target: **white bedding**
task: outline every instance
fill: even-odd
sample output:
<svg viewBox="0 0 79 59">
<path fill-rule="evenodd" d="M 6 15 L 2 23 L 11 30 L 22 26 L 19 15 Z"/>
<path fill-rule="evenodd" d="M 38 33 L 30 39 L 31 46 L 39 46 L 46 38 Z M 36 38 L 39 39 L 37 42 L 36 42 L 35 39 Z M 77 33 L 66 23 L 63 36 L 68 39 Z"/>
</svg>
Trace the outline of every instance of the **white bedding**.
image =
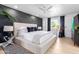
<svg viewBox="0 0 79 59">
<path fill-rule="evenodd" d="M 51 45 L 53 45 L 56 41 L 57 40 L 56 34 L 54 34 L 54 32 L 56 33 L 54 30 L 53 32 L 46 32 L 46 31 L 29 32 L 29 33 L 25 30 L 25 27 L 37 27 L 37 24 L 18 23 L 16 22 L 14 23 L 14 36 L 15 36 L 14 42 L 19 45 L 30 51 L 34 53 L 45 53 Z M 21 30 L 20 32 L 19 30 Z M 37 37 L 38 39 L 36 39 Z M 36 40 L 34 40 L 35 38 Z M 48 33 L 50 33 L 48 34 Z M 23 39 L 23 38 L 25 38 Z M 22 27 L 22 28 L 21 27 Z M 24 28 L 23 28 L 24 27 Z M 21 29 L 20 28 L 21 28 Z M 24 29 L 24 30 L 23 29 Z M 18 33 L 19 32 L 19 33 Z M 18 34 L 19 34 L 19 35 Z"/>
<path fill-rule="evenodd" d="M 32 41 L 26 40 L 28 39 L 24 39 L 21 37 L 16 37 L 15 42 L 17 44 L 21 46 L 30 51 L 34 53 L 38 53 L 38 54 L 42 53 L 46 53 L 46 52 L 51 45 L 55 45 L 53 44 L 55 43 L 57 38 L 56 39 L 56 35 L 53 36 L 49 39 L 44 41 L 44 43 L 38 44 L 40 45 L 30 42 Z"/>
<path fill-rule="evenodd" d="M 49 39 L 53 36 L 55 35 L 51 32 L 43 31 L 36 31 L 34 32 L 20 32 L 19 35 L 20 33 L 19 37 L 20 35 L 23 39 L 31 41 L 31 42 L 36 44 L 40 44 Z"/>
</svg>

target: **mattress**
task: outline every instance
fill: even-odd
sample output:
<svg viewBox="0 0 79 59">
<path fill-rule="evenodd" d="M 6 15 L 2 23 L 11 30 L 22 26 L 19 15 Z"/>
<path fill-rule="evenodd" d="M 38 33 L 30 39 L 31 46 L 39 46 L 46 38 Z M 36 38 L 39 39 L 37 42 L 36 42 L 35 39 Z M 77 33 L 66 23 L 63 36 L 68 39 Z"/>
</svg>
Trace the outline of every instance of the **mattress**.
<svg viewBox="0 0 79 59">
<path fill-rule="evenodd" d="M 37 54 L 41 53 L 45 53 L 51 45 L 53 45 L 56 41 L 56 35 L 53 36 L 49 39 L 45 41 L 43 42 L 45 43 L 37 44 L 31 42 L 31 41 L 23 39 L 22 37 L 16 37 L 15 42 L 17 44 L 21 46 L 30 51 L 34 53 L 39 53 Z"/>
<path fill-rule="evenodd" d="M 48 40 L 53 36 L 55 36 L 53 33 L 45 31 L 36 31 L 34 32 L 33 32 L 25 33 L 26 32 L 22 33 L 24 32 L 20 33 L 20 36 L 16 38 L 21 38 L 25 40 L 25 41 L 29 41 L 33 43 L 38 44 L 38 45 L 43 43 Z"/>
<path fill-rule="evenodd" d="M 52 40 L 56 40 L 53 38 L 56 38 L 56 35 L 54 35 L 48 39 L 45 40 L 39 44 L 33 42 L 27 39 L 25 39 L 21 37 L 17 37 L 15 38 L 19 41 L 18 42 L 21 41 L 25 43 L 27 42 L 31 44 L 40 46 Z M 52 39 L 51 40 L 51 38 L 52 38 Z M 22 42 L 20 42 L 20 43 L 21 43 Z"/>
</svg>

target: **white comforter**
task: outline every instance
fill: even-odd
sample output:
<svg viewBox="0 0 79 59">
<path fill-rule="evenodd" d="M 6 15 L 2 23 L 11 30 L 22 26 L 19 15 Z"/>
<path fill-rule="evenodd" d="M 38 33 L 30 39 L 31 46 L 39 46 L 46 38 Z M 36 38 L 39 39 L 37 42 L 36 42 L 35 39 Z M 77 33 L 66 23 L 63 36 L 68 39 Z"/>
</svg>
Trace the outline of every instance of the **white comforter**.
<svg viewBox="0 0 79 59">
<path fill-rule="evenodd" d="M 37 31 L 33 32 L 25 32 L 27 33 L 23 32 L 19 34 L 22 35 L 23 39 L 25 39 L 30 41 L 36 44 L 40 44 L 49 39 L 53 36 L 53 33 L 52 32 L 42 31 Z"/>
</svg>

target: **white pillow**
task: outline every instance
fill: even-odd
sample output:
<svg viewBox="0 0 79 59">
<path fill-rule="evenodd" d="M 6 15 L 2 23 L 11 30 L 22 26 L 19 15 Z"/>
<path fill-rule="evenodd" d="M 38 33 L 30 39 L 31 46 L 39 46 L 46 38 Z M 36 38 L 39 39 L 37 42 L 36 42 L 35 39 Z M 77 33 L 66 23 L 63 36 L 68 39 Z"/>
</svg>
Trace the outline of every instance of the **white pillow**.
<svg viewBox="0 0 79 59">
<path fill-rule="evenodd" d="M 27 29 L 28 28 L 22 27 L 21 28 L 17 30 L 17 36 L 18 36 L 22 37 L 23 35 L 23 33 L 28 32 Z"/>
<path fill-rule="evenodd" d="M 17 30 L 19 30 L 23 32 L 28 32 L 26 27 L 22 27 Z"/>
</svg>

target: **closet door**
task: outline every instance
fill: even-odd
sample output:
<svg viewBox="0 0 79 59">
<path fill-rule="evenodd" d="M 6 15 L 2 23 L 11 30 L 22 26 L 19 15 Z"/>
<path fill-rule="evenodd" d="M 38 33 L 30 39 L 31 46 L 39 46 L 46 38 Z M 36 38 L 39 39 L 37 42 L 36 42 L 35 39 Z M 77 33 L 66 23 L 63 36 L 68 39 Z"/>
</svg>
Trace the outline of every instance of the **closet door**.
<svg viewBox="0 0 79 59">
<path fill-rule="evenodd" d="M 69 14 L 69 16 L 66 16 L 65 19 L 65 37 L 67 37 L 71 38 L 71 36 L 72 30 L 71 32 L 72 28 L 71 30 L 72 26 L 71 28 L 72 24 L 72 18 Z"/>
<path fill-rule="evenodd" d="M 66 15 L 65 18 L 65 37 L 73 38 L 72 37 L 72 21 L 73 17 L 77 14 L 68 14 L 70 15 Z"/>
</svg>

